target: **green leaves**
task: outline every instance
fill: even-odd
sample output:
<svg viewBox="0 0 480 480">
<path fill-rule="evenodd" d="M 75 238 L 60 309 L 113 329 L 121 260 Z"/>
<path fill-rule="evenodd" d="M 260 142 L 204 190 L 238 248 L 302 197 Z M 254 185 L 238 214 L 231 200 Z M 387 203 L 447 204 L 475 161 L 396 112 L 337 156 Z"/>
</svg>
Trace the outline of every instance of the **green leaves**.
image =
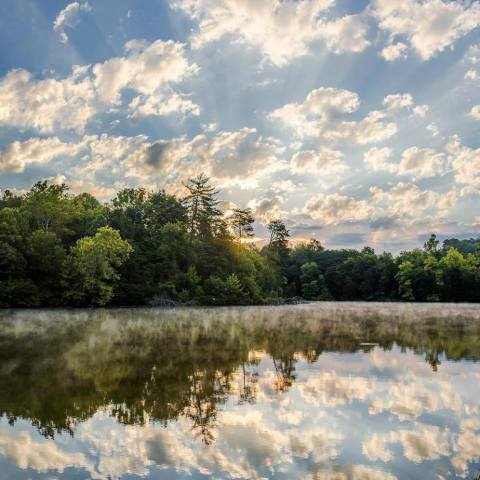
<svg viewBox="0 0 480 480">
<path fill-rule="evenodd" d="M 78 241 L 71 250 L 66 260 L 64 269 L 65 299 L 76 305 L 92 305 L 103 306 L 112 298 L 114 284 L 120 278 L 117 270 L 127 259 L 133 249 L 128 242 L 122 239 L 119 232 L 109 227 L 101 227 L 93 237 L 85 237 Z"/>
</svg>

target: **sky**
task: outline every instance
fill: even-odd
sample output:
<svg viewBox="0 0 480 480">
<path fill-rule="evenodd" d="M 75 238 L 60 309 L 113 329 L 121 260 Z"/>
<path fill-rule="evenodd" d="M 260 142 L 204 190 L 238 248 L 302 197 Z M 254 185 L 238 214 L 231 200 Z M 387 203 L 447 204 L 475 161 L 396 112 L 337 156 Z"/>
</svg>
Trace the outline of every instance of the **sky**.
<svg viewBox="0 0 480 480">
<path fill-rule="evenodd" d="M 328 248 L 359 248 L 364 245 L 393 252 L 422 245 L 427 236 L 467 238 L 480 235 L 480 4 L 478 0 L 311 0 L 92 0 L 86 1 L 2 0 L 0 7 L 0 188 L 22 192 L 41 179 L 69 185 L 72 193 L 89 192 L 106 202 L 121 188 L 140 186 L 183 194 L 182 184 L 190 177 L 205 172 L 219 189 L 223 208 L 252 207 L 257 218 L 256 237 L 266 237 L 265 225 L 272 218 L 284 218 L 293 239 L 317 238 Z"/>
</svg>

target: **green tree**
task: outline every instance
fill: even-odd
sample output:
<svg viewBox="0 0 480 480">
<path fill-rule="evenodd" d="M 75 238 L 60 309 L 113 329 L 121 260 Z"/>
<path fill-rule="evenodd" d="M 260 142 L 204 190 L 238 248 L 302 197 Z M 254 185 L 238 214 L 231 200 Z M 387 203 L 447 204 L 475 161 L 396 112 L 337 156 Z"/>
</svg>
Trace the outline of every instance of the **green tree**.
<svg viewBox="0 0 480 480">
<path fill-rule="evenodd" d="M 217 198 L 218 191 L 210 183 L 210 179 L 201 173 L 198 177 L 189 179 L 185 186 L 189 193 L 183 200 L 184 204 L 187 207 L 188 217 L 190 244 L 195 237 L 208 238 L 225 229 L 225 223 L 221 220 L 222 214 L 218 207 L 219 202 Z"/>
<path fill-rule="evenodd" d="M 105 305 L 114 296 L 114 287 L 119 278 L 118 269 L 125 262 L 132 251 L 130 244 L 121 238 L 119 232 L 109 227 L 101 227 L 93 237 L 85 237 L 77 241 L 66 259 L 64 270 L 64 276 L 66 289 L 64 294 L 67 301 L 77 305 Z"/>
<path fill-rule="evenodd" d="M 310 300 L 325 300 L 333 298 L 327 288 L 325 280 L 323 276 L 320 272 L 318 266 L 315 262 L 306 262 L 301 267 L 300 279 L 301 285 L 301 290 L 303 298 Z"/>
<path fill-rule="evenodd" d="M 399 284 L 399 292 L 400 296 L 403 300 L 410 301 L 414 301 L 415 297 L 413 293 L 412 280 L 414 269 L 413 263 L 405 259 L 399 266 L 399 270 L 397 275 L 397 279 Z"/>
<path fill-rule="evenodd" d="M 235 208 L 229 220 L 235 235 L 237 239 L 241 242 L 245 238 L 249 238 L 254 236 L 253 224 L 255 220 L 252 213 L 252 209 L 250 208 L 243 209 Z"/>
<path fill-rule="evenodd" d="M 39 290 L 40 303 L 43 305 L 56 306 L 61 303 L 62 289 L 60 276 L 59 274 L 62 270 L 66 255 L 65 249 L 63 247 L 60 240 L 53 231 L 35 230 L 26 238 L 25 252 L 28 268 L 28 278 L 33 281 Z"/>
<path fill-rule="evenodd" d="M 435 234 L 431 234 L 429 238 L 424 244 L 424 250 L 430 255 L 437 257 L 439 253 L 438 247 L 439 243 Z"/>
</svg>

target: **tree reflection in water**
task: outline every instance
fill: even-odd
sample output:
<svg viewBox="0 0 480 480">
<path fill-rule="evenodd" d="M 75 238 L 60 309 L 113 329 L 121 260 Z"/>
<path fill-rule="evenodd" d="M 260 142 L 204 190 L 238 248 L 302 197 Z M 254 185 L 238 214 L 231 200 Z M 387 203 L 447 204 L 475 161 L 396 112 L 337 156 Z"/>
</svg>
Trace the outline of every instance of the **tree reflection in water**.
<svg viewBox="0 0 480 480">
<path fill-rule="evenodd" d="M 442 368 L 441 357 L 451 360 L 466 359 L 476 361 L 480 359 L 480 318 L 472 309 L 462 316 L 437 308 L 433 314 L 428 309 L 423 317 L 416 309 L 414 315 L 404 306 L 399 309 L 364 307 L 355 311 L 327 304 L 272 308 L 255 307 L 224 309 L 137 310 L 39 311 L 3 312 L 0 319 L 0 410 L 12 426 L 19 419 L 27 419 L 43 436 L 53 438 L 57 433 L 64 432 L 74 435 L 75 427 L 103 408 L 122 425 L 141 425 L 151 420 L 165 425 L 182 417 L 190 421 L 194 436 L 208 445 L 214 442 L 219 410 L 230 400 L 237 404 L 254 404 L 258 393 L 259 365 L 258 353 L 272 358 L 275 375 L 271 386 L 280 396 L 296 382 L 296 365 L 299 358 L 308 363 L 315 363 L 323 352 L 354 352 L 371 350 L 374 344 L 387 351 L 396 346 L 423 354 L 434 372 Z"/>
</svg>

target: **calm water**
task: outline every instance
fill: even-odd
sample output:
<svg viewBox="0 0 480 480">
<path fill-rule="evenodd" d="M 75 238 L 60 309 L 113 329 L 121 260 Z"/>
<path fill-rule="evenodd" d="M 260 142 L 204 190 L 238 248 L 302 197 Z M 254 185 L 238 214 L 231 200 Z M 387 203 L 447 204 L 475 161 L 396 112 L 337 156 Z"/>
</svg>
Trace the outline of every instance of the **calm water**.
<svg viewBox="0 0 480 480">
<path fill-rule="evenodd" d="M 480 306 L 322 303 L 287 307 L 231 308 L 226 309 L 38 311 L 0 312 L 0 479 L 107 479 L 246 478 L 365 480 L 477 478 L 480 472 Z"/>
</svg>

